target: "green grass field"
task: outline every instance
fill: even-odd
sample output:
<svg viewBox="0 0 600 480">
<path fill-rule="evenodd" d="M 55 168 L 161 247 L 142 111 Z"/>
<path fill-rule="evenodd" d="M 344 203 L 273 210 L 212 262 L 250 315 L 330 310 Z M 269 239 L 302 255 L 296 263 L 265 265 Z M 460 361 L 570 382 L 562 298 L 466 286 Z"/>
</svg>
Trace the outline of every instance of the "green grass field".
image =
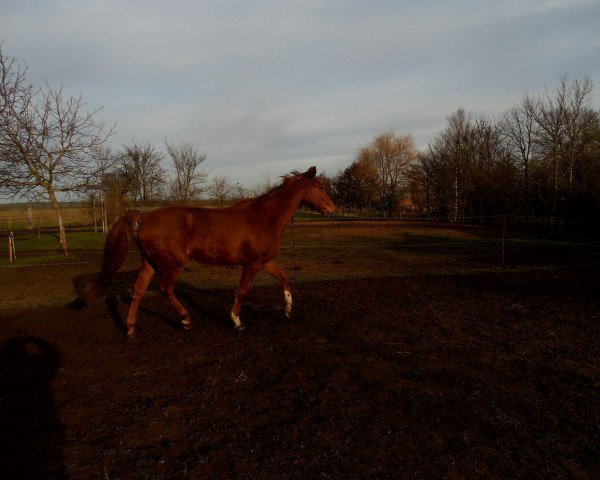
<svg viewBox="0 0 600 480">
<path fill-rule="evenodd" d="M 59 242 L 58 233 L 52 233 L 32 231 L 30 233 L 15 235 L 16 260 L 13 265 L 37 265 L 45 263 L 70 262 L 75 262 L 88 252 L 99 252 L 103 250 L 107 234 L 91 232 L 71 232 L 67 231 L 67 244 L 69 256 L 65 257 L 62 253 Z M 5 231 L 0 237 L 0 266 L 9 266 L 8 251 L 8 236 Z"/>
</svg>

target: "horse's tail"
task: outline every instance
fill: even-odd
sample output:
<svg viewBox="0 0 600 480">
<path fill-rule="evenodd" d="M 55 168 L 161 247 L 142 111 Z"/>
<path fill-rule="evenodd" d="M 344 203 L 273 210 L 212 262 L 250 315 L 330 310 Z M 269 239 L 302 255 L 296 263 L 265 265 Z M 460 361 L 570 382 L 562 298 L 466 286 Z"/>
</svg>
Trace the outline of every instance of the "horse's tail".
<svg viewBox="0 0 600 480">
<path fill-rule="evenodd" d="M 120 217 L 109 232 L 106 241 L 104 249 L 102 266 L 100 272 L 92 282 L 82 288 L 79 296 L 82 301 L 86 303 L 97 299 L 103 296 L 106 292 L 112 280 L 126 259 L 128 248 L 130 229 L 135 237 L 137 234 L 137 228 L 143 216 L 139 213 L 134 213 Z"/>
</svg>

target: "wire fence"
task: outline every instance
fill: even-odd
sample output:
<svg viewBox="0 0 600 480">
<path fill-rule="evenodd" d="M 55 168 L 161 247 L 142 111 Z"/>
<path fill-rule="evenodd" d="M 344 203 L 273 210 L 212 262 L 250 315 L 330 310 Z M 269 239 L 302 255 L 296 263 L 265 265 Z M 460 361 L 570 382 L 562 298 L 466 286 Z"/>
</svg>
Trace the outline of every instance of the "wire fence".
<svg viewBox="0 0 600 480">
<path fill-rule="evenodd" d="M 322 220 L 322 217 L 303 216 L 294 223 L 301 226 L 305 221 L 316 220 L 325 224 L 362 224 L 367 226 L 388 225 L 397 225 L 401 229 L 404 224 L 408 230 L 413 226 L 422 226 L 433 229 L 443 227 L 449 230 L 480 227 L 485 229 L 485 235 L 475 239 L 461 240 L 449 238 L 432 241 L 391 241 L 382 238 L 381 243 L 354 241 L 350 243 L 318 241 L 293 242 L 293 236 L 282 243 L 280 250 L 332 250 L 411 249 L 445 249 L 453 247 L 499 246 L 501 263 L 506 264 L 509 245 L 517 242 L 525 242 L 530 246 L 554 246 L 569 242 L 577 241 L 580 246 L 586 246 L 593 249 L 600 248 L 600 238 L 589 235 L 574 239 L 564 232 L 563 238 L 549 238 L 540 234 L 539 227 L 544 227 L 556 237 L 555 217 L 537 218 L 534 223 L 530 217 L 497 215 L 484 217 L 485 223 L 481 223 L 482 217 L 469 217 L 474 222 L 448 222 L 446 218 L 419 217 L 386 219 L 380 218 L 348 217 L 338 217 Z M 9 259 L 7 264 L 0 260 L 0 268 L 22 268 L 36 266 L 53 266 L 95 263 L 99 260 L 89 260 L 90 255 L 101 256 L 106 235 L 95 225 L 71 225 L 66 228 L 67 237 L 77 234 L 94 234 L 94 245 L 71 245 L 70 250 L 72 255 L 65 257 L 58 247 L 59 228 L 50 226 L 35 228 L 23 228 L 15 230 L 0 229 L 0 259 Z M 38 262 L 32 263 L 28 262 L 22 263 L 15 260 L 36 258 Z M 45 236 L 46 242 L 41 245 L 31 241 L 37 238 L 41 242 Z M 139 255 L 135 249 L 131 249 L 128 255 Z M 55 246 L 52 240 L 48 241 L 48 237 L 55 237 Z"/>
</svg>

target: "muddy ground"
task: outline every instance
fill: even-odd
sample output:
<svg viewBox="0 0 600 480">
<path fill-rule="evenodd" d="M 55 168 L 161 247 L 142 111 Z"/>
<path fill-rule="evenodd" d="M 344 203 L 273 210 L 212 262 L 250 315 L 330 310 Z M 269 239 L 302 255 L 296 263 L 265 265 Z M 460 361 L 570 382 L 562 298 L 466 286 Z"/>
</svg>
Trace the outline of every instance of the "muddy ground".
<svg viewBox="0 0 600 480">
<path fill-rule="evenodd" d="M 95 270 L 98 256 L 78 256 L 92 262 L 7 269 L 0 272 L 3 307 L 0 317 L 0 470 L 3 479 L 54 479 L 357 478 L 593 478 L 600 469 L 600 267 L 597 246 L 573 257 L 573 247 L 554 243 L 544 249 L 537 246 L 507 267 L 475 247 L 459 251 L 453 246 L 408 251 L 401 244 L 415 244 L 418 235 L 369 229 L 356 248 L 312 250 L 309 244 L 331 238 L 328 232 L 311 237 L 316 230 L 306 230 L 305 247 L 295 252 L 294 318 L 284 320 L 281 288 L 265 277 L 259 277 L 241 313 L 247 330 L 236 333 L 227 317 L 239 269 L 191 265 L 175 290 L 195 320 L 191 332 L 181 330 L 167 302 L 153 288 L 142 302 L 136 339 L 126 341 L 123 328 L 135 272 L 135 257 L 126 263 L 105 300 L 78 311 L 70 307 L 74 281 Z M 282 251 L 282 266 L 290 272 L 290 252 Z M 382 240 L 375 250 L 360 250 L 374 238 Z M 355 233 L 340 227 L 339 237 L 355 238 Z M 486 237 L 470 230 L 469 239 Z"/>
</svg>

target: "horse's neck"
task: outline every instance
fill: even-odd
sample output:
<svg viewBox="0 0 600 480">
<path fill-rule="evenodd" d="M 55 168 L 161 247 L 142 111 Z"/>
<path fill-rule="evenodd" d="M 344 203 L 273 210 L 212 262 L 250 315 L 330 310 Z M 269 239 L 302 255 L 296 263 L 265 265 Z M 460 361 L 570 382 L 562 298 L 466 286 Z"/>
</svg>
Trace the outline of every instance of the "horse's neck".
<svg viewBox="0 0 600 480">
<path fill-rule="evenodd" d="M 293 216 L 301 204 L 304 194 L 304 186 L 301 185 L 295 186 L 283 192 L 281 196 L 265 200 L 264 207 L 268 212 L 269 221 L 274 225 L 276 231 L 277 231 L 280 235 L 289 224 Z"/>
</svg>

